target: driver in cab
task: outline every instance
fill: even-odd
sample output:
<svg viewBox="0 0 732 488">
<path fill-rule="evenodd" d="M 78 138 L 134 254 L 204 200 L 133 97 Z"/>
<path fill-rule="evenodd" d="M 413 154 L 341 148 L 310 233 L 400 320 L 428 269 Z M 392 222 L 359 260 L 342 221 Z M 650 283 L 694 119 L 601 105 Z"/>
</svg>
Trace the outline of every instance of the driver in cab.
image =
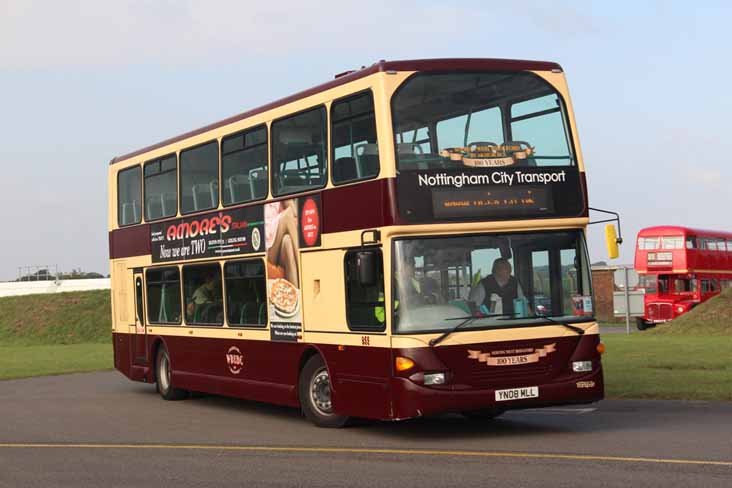
<svg viewBox="0 0 732 488">
<path fill-rule="evenodd" d="M 476 287 L 470 292 L 469 300 L 476 304 L 480 311 L 487 315 L 512 315 L 515 313 L 514 306 L 514 299 L 524 299 L 524 295 L 518 280 L 512 274 L 512 267 L 510 262 L 504 258 L 498 258 L 493 262 L 492 269 L 492 273 L 488 276 L 480 281 Z"/>
</svg>

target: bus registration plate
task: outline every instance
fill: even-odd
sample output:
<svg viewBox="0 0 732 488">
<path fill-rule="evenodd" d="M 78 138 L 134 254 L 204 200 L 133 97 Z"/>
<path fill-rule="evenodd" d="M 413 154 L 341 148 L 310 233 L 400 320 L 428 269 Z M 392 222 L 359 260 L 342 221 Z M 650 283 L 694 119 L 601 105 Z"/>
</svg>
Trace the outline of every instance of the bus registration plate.
<svg viewBox="0 0 732 488">
<path fill-rule="evenodd" d="M 532 387 L 516 388 L 512 389 L 496 390 L 495 393 L 495 401 L 504 401 L 524 399 L 531 398 L 539 398 L 539 393 L 537 385 Z"/>
</svg>

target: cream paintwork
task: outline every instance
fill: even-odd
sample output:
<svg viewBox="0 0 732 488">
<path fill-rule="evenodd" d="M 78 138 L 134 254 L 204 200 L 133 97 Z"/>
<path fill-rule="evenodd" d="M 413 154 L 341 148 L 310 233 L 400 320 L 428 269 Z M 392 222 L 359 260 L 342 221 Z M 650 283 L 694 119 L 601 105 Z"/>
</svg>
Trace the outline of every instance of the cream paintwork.
<svg viewBox="0 0 732 488">
<path fill-rule="evenodd" d="M 301 253 L 301 273 L 303 286 L 302 295 L 303 316 L 308 318 L 303 324 L 304 333 L 312 330 L 334 332 L 344 332 L 344 326 L 346 322 L 346 299 L 343 273 L 345 250 L 340 249 Z M 313 293 L 317 280 L 319 284 L 320 293 Z"/>
<path fill-rule="evenodd" d="M 388 313 L 385 332 L 377 334 L 349 331 L 346 327 L 345 295 L 343 269 L 344 249 L 360 245 L 361 230 L 322 235 L 320 248 L 301 252 L 299 268 L 303 285 L 303 342 L 355 346 L 363 346 L 363 337 L 368 335 L 370 347 L 429 347 L 427 343 L 440 333 L 413 336 L 391 335 L 391 319 Z M 380 163 L 379 179 L 396 177 L 395 149 L 392 135 L 391 98 L 398 87 L 415 72 L 380 72 L 340 86 L 330 89 L 236 122 L 110 165 L 108 173 L 108 227 L 110 231 L 117 229 L 117 173 L 122 170 L 171 153 L 179 154 L 183 149 L 216 139 L 220 142 L 224 136 L 265 123 L 269 127 L 275 119 L 323 104 L 329 109 L 333 100 L 368 89 L 373 90 Z M 585 229 L 588 218 L 569 219 L 537 220 L 398 226 L 382 228 L 382 247 L 385 270 L 392 269 L 391 242 L 393 237 L 557 229 Z M 152 257 L 148 255 L 111 261 L 113 300 L 113 330 L 119 333 L 135 333 L 132 268 L 152 266 Z M 449 336 L 442 344 L 447 345 L 558 337 L 575 334 L 560 326 L 547 326 L 487 331 L 464 331 Z M 217 338 L 235 340 L 270 340 L 269 327 L 261 329 L 246 329 L 234 327 L 199 327 L 184 325 L 177 326 L 148 325 L 147 333 L 153 335 Z M 554 86 L 565 100 L 579 171 L 585 171 L 574 115 L 564 75 L 560 72 L 533 72 Z M 587 334 L 597 334 L 599 329 L 596 323 L 576 324 L 585 329 Z M 385 286 L 385 303 L 391 303 L 391 286 Z M 320 280 L 320 293 L 317 297 L 312 292 L 315 280 Z M 236 258 L 264 257 L 261 253 Z M 187 264 L 211 260 L 188 260 Z M 326 188 L 334 187 L 329 179 Z M 330 148 L 330 127 L 328 127 L 328 139 Z"/>
</svg>

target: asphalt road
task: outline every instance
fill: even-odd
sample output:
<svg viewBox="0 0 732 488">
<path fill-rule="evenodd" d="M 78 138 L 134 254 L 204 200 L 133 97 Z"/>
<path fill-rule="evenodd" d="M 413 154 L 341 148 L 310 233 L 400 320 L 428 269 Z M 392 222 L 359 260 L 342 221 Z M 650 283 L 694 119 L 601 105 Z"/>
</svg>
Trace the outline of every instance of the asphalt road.
<svg viewBox="0 0 732 488">
<path fill-rule="evenodd" d="M 492 422 L 474 423 L 456 415 L 396 423 L 366 422 L 341 430 L 318 429 L 304 420 L 296 410 L 212 396 L 177 402 L 162 402 L 151 385 L 130 382 L 116 372 L 107 372 L 0 382 L 0 487 L 39 486 L 48 487 L 221 486 L 420 486 L 623 486 L 683 486 L 732 487 L 732 402 L 605 401 L 592 406 L 511 412 Z"/>
</svg>

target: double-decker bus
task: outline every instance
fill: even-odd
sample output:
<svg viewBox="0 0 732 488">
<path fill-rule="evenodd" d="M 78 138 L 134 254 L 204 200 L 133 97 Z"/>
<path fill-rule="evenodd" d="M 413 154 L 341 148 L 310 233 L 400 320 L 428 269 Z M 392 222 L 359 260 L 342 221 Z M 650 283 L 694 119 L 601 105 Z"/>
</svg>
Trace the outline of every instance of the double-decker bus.
<svg viewBox="0 0 732 488">
<path fill-rule="evenodd" d="M 395 420 L 447 412 L 490 418 L 510 409 L 592 402 L 603 399 L 602 346 L 594 313 L 585 231 L 588 221 L 586 181 L 569 94 L 561 66 L 550 62 L 483 59 L 439 59 L 384 62 L 340 75 L 325 84 L 112 160 L 109 167 L 109 235 L 112 283 L 114 366 L 132 380 L 155 383 L 162 397 L 171 401 L 199 391 L 298 407 L 318 426 L 342 426 L 349 417 Z"/>
<path fill-rule="evenodd" d="M 732 233 L 719 231 L 703 230 L 677 226 L 656 226 L 642 229 L 638 234 L 635 256 L 635 267 L 640 277 L 640 287 L 645 289 L 644 302 L 644 316 L 637 318 L 637 326 L 640 330 L 669 321 L 687 312 L 695 306 L 719 294 L 721 289 L 732 287 Z"/>
</svg>

